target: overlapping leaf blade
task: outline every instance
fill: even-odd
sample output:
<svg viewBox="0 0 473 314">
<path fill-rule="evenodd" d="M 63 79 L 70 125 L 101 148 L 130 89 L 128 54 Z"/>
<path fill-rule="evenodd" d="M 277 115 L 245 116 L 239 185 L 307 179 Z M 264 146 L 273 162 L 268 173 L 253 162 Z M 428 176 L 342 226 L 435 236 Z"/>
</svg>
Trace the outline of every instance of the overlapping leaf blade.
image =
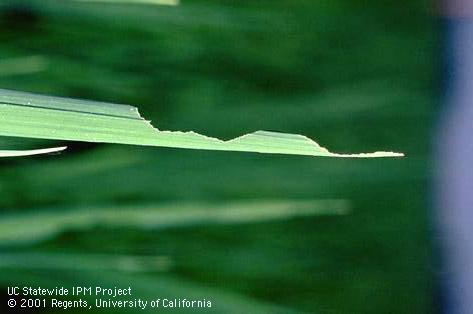
<svg viewBox="0 0 473 314">
<path fill-rule="evenodd" d="M 30 150 L 0 150 L 0 157 L 15 157 L 28 156 L 35 155 L 52 153 L 59 152 L 67 148 L 68 147 L 57 147 L 53 148 L 40 149 Z"/>
</svg>

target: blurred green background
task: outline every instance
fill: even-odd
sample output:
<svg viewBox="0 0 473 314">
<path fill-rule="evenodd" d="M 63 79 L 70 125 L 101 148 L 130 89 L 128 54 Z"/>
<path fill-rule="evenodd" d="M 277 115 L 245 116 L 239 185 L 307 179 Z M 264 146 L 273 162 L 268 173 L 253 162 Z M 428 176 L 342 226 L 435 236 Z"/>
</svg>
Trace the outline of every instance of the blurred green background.
<svg viewBox="0 0 473 314">
<path fill-rule="evenodd" d="M 177 6 L 169 6 L 43 0 L 39 1 L 0 1 L 0 88 L 138 105 L 141 114 L 162 130 L 190 130 L 225 139 L 260 129 L 305 134 L 335 152 L 402 151 L 408 155 L 405 159 L 352 160 L 75 143 L 59 155 L 0 160 L 0 313 L 14 312 L 6 306 L 8 285 L 70 286 L 74 285 L 131 286 L 136 297 L 206 298 L 213 301 L 212 312 L 227 313 L 424 313 L 432 311 L 433 284 L 427 196 L 429 175 L 429 137 L 431 117 L 434 35 L 429 1 L 348 1 L 279 0 L 237 1 L 184 0 Z M 40 147 L 57 144 L 30 140 L 0 138 L 0 148 Z M 272 216 L 272 207 L 290 208 L 292 214 Z M 226 212 L 232 217 L 212 219 L 215 211 Z M 310 214 L 298 215 L 298 208 L 314 207 Z M 258 219 L 248 216 L 251 211 L 267 213 Z M 43 313 L 55 311 L 38 309 L 29 312 Z M 180 309 L 183 313 L 199 311 Z"/>
</svg>

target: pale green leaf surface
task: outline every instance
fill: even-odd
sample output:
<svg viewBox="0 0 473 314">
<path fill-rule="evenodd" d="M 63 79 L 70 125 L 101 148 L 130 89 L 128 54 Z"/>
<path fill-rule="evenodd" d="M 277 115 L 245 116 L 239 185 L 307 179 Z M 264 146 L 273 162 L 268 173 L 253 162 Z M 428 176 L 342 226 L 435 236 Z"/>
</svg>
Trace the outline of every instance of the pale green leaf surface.
<svg viewBox="0 0 473 314">
<path fill-rule="evenodd" d="M 142 118 L 136 108 L 131 106 L 46 96 L 14 91 L 0 90 L 0 135 L 6 136 L 48 139 L 155 146 L 194 149 L 229 151 L 240 151 L 264 153 L 338 157 L 398 157 L 404 154 L 389 152 L 381 152 L 354 154 L 339 154 L 330 152 L 307 137 L 300 135 L 263 131 L 259 131 L 226 141 L 198 134 L 194 132 L 168 131 L 161 131 L 153 127 L 150 122 Z"/>
<path fill-rule="evenodd" d="M 223 204 L 181 202 L 155 205 L 146 205 L 79 208 L 66 210 L 46 210 L 9 214 L 0 215 L 0 247 L 6 245 L 35 242 L 50 238 L 69 230 L 86 231 L 94 227 L 119 228 L 117 227 L 157 230 L 172 228 L 183 228 L 201 225 L 227 225 L 257 223 L 303 217 L 330 215 L 345 215 L 351 210 L 348 200 L 259 200 L 257 201 L 236 201 Z M 34 220 L 35 224 L 27 223 Z"/>
</svg>

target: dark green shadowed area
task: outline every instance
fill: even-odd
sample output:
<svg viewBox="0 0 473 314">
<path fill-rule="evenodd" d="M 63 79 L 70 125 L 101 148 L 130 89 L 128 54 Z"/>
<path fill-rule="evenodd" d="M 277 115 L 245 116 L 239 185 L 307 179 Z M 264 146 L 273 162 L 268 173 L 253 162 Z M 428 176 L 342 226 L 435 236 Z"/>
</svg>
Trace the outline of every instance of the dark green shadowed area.
<svg viewBox="0 0 473 314">
<path fill-rule="evenodd" d="M 337 153 L 396 151 L 406 153 L 407 158 L 354 160 L 189 150 L 0 137 L 0 149 L 21 150 L 68 145 L 68 150 L 58 154 L 0 160 L 0 313 L 16 313 L 7 306 L 7 286 L 131 286 L 137 299 L 165 298 L 210 299 L 213 303 L 212 310 L 176 308 L 169 313 L 430 313 L 433 294 L 427 196 L 427 183 L 431 175 L 428 161 L 434 39 L 429 6 L 423 1 L 360 4 L 352 1 L 232 1 L 182 0 L 178 6 L 140 5 L 45 0 L 41 1 L 0 1 L 0 88 L 133 105 L 160 130 L 192 131 L 227 140 L 259 129 L 305 135 Z M 83 313 L 82 309 L 38 309 L 30 313 Z M 103 308 L 97 313 L 114 313 L 118 311 Z M 143 313 L 134 308 L 123 313 Z"/>
</svg>

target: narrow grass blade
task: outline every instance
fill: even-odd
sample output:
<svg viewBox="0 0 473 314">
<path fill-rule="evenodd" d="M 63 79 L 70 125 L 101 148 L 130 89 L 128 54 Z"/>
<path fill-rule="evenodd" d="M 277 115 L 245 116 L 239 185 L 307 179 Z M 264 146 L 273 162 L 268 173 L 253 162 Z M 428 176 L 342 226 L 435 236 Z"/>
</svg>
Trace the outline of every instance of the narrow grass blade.
<svg viewBox="0 0 473 314">
<path fill-rule="evenodd" d="M 53 270 L 81 271 L 96 270 L 128 272 L 134 272 L 138 273 L 147 272 L 165 272 L 170 270 L 172 266 L 172 260 L 167 256 L 146 256 L 124 255 L 89 254 L 59 253 L 29 252 L 0 252 L 0 269 L 23 269 L 34 270 L 38 269 Z"/>
<path fill-rule="evenodd" d="M 89 2 L 94 3 L 92 2 L 101 3 L 130 4 L 156 5 L 175 6 L 179 4 L 179 0 L 75 0 L 73 1 L 82 2 Z"/>
<path fill-rule="evenodd" d="M 155 128 L 147 121 L 142 118 L 135 107 L 106 103 L 45 96 L 13 91 L 0 90 L 0 135 L 6 136 L 78 141 L 126 144 L 194 149 L 229 151 L 240 151 L 265 153 L 336 157 L 398 157 L 404 154 L 391 152 L 381 152 L 354 154 L 344 154 L 332 153 L 307 137 L 300 135 L 263 131 L 259 131 L 226 141 L 198 134 L 194 132 L 168 131 L 161 131 Z"/>
<path fill-rule="evenodd" d="M 53 153 L 62 151 L 66 149 L 68 147 L 58 147 L 54 148 L 39 149 L 33 150 L 0 150 L 0 157 L 16 157 L 27 156 L 43 154 Z"/>
<path fill-rule="evenodd" d="M 325 215 L 340 215 L 347 214 L 351 208 L 346 200 L 265 200 L 260 201 L 247 201 L 227 202 L 220 204 L 190 202 L 180 202 L 156 205 L 148 205 L 121 207 L 110 207 L 84 208 L 69 210 L 48 210 L 0 215 L 0 246 L 34 242 L 50 238 L 68 230 L 79 230 L 83 231 L 98 226 L 109 228 L 126 227 L 150 230 L 155 230 L 171 228 L 183 228 L 201 225 L 220 224 L 225 225 L 253 223 L 278 220 L 286 220 L 296 217 L 305 217 Z"/>
</svg>

